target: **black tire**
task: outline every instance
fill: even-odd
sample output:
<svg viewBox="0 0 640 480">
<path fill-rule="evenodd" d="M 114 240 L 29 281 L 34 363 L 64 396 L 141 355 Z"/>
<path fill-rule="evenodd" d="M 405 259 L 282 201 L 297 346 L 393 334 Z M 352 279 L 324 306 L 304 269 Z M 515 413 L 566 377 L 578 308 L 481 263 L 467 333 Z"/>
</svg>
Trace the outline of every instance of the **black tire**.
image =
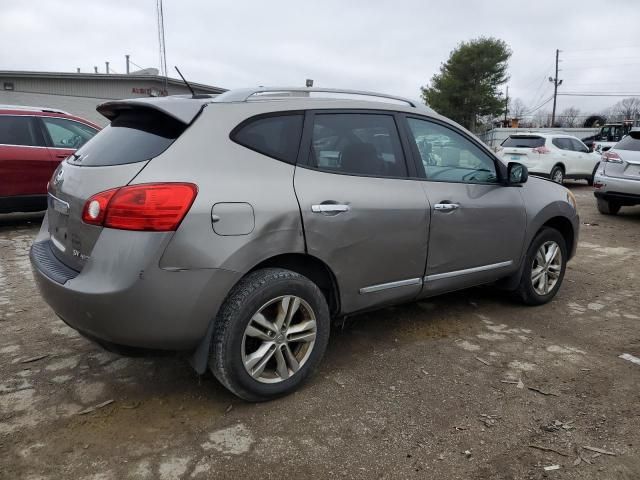
<svg viewBox="0 0 640 480">
<path fill-rule="evenodd" d="M 317 368 L 326 350 L 330 331 L 330 315 L 325 297 L 317 286 L 307 278 L 295 272 L 283 269 L 270 268 L 255 271 L 249 274 L 236 285 L 225 300 L 216 318 L 209 361 L 209 367 L 217 379 L 234 394 L 247 401 L 265 401 L 285 395 L 297 389 Z M 243 340 L 246 328 L 254 315 L 265 305 L 271 301 L 285 295 L 293 295 L 302 299 L 313 312 L 316 322 L 316 336 L 311 352 L 300 368 L 288 378 L 274 383 L 264 383 L 253 378 L 245 368 L 242 358 L 243 354 Z"/>
<path fill-rule="evenodd" d="M 598 167 L 598 164 L 595 165 L 597 166 L 595 166 L 591 176 L 587 179 L 588 186 L 593 186 L 594 182 L 595 175 Z"/>
<path fill-rule="evenodd" d="M 598 211 L 602 214 L 609 215 L 615 215 L 620 211 L 621 205 L 610 200 L 606 200 L 601 198 L 597 198 L 597 207 Z"/>
<path fill-rule="evenodd" d="M 529 247 L 524 262 L 525 262 L 519 285 L 515 291 L 515 293 L 524 304 L 531 305 L 541 305 L 547 303 L 552 300 L 557 293 L 562 283 L 566 269 L 567 255 L 567 248 L 566 243 L 562 235 L 556 230 L 552 228 L 543 227 L 534 238 Z M 532 280 L 532 271 L 536 254 L 542 245 L 550 241 L 554 241 L 559 246 L 561 254 L 561 269 L 557 280 L 554 286 L 547 294 L 543 295 L 539 294 L 535 289 Z"/>
<path fill-rule="evenodd" d="M 551 171 L 550 176 L 551 180 L 557 183 L 562 184 L 563 184 L 564 178 L 565 173 L 563 167 L 559 165 L 555 165 Z"/>
</svg>

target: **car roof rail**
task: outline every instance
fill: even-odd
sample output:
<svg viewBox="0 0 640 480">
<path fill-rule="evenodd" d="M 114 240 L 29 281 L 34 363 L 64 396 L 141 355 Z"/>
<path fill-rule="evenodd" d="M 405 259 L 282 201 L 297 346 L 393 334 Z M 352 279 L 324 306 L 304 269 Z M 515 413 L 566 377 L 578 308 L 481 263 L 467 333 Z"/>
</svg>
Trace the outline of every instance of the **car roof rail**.
<svg viewBox="0 0 640 480">
<path fill-rule="evenodd" d="M 397 96 L 368 91 L 330 88 L 306 87 L 256 87 L 258 88 L 235 89 L 224 93 L 215 98 L 214 102 L 246 102 L 251 100 L 293 98 L 307 98 L 314 94 L 328 94 L 328 98 L 333 98 L 332 95 L 344 95 L 363 96 L 381 99 L 391 100 L 403 103 L 415 108 L 421 108 L 428 109 L 428 107 L 419 101 Z"/>
<path fill-rule="evenodd" d="M 61 114 L 70 115 L 70 113 L 59 109 L 46 107 L 26 106 L 12 105 L 0 104 L 0 109 L 13 110 L 35 111 Z"/>
</svg>

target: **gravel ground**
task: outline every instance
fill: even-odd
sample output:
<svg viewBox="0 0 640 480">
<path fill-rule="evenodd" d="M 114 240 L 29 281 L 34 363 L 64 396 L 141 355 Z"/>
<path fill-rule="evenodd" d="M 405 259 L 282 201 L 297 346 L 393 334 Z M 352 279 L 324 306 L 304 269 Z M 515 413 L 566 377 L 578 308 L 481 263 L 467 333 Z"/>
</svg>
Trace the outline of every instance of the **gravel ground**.
<svg viewBox="0 0 640 480">
<path fill-rule="evenodd" d="M 122 358 L 102 350 L 60 322 L 39 297 L 30 270 L 27 250 L 38 229 L 38 216 L 6 216 L 0 222 L 0 479 L 242 478 L 293 478 L 576 479 L 640 479 L 640 366 L 618 357 L 624 353 L 640 356 L 640 249 L 640 208 L 625 208 L 617 218 L 598 215 L 591 189 L 578 183 L 570 185 L 578 199 L 583 223 L 577 257 L 570 263 L 562 289 L 554 301 L 540 308 L 523 307 L 491 288 L 478 288 L 359 316 L 333 331 L 330 346 L 320 371 L 302 390 L 286 398 L 264 404 L 248 404 L 234 398 L 209 375 L 198 378 L 183 359 L 173 356 L 154 358 Z M 587 446 L 609 452 L 602 454 L 583 447 Z"/>
</svg>

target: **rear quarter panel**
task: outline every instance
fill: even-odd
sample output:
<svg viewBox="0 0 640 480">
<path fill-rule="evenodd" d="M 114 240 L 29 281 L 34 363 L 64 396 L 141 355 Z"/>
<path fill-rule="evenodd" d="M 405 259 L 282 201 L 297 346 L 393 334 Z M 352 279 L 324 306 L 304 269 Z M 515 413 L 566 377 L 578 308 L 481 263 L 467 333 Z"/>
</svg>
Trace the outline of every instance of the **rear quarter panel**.
<svg viewBox="0 0 640 480">
<path fill-rule="evenodd" d="M 230 140 L 229 135 L 232 129 L 248 117 L 262 113 L 262 105 L 226 104 L 209 104 L 190 127 L 169 149 L 149 163 L 131 183 L 142 183 L 162 181 L 191 182 L 198 185 L 198 194 L 193 205 L 162 256 L 160 263 L 161 268 L 176 269 L 217 268 L 245 273 L 263 260 L 282 253 L 301 253 L 305 251 L 303 233 L 298 204 L 293 188 L 294 166 L 257 153 Z M 219 235 L 214 232 L 211 218 L 213 205 L 223 203 L 246 203 L 253 207 L 255 226 L 251 232 L 239 235 Z M 273 111 L 273 106 L 264 105 L 264 111 Z"/>
</svg>

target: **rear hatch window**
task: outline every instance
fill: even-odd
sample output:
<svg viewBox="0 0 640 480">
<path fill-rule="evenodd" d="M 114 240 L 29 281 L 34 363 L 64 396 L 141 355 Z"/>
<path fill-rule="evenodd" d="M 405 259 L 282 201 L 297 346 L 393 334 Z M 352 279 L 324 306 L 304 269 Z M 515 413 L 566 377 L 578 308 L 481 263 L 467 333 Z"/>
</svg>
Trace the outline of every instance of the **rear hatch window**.
<svg viewBox="0 0 640 480">
<path fill-rule="evenodd" d="M 505 140 L 502 144 L 502 147 L 523 148 L 532 148 L 541 147 L 545 145 L 545 138 L 537 136 L 528 136 L 512 135 Z"/>
<path fill-rule="evenodd" d="M 186 129 L 187 125 L 167 115 L 160 115 L 156 112 L 144 109 L 121 112 L 111 123 L 71 156 L 68 161 L 72 164 L 91 167 L 120 165 L 150 160 L 165 151 L 182 133 Z"/>
<path fill-rule="evenodd" d="M 632 132 L 617 143 L 614 148 L 617 150 L 640 151 L 640 130 Z"/>
</svg>

